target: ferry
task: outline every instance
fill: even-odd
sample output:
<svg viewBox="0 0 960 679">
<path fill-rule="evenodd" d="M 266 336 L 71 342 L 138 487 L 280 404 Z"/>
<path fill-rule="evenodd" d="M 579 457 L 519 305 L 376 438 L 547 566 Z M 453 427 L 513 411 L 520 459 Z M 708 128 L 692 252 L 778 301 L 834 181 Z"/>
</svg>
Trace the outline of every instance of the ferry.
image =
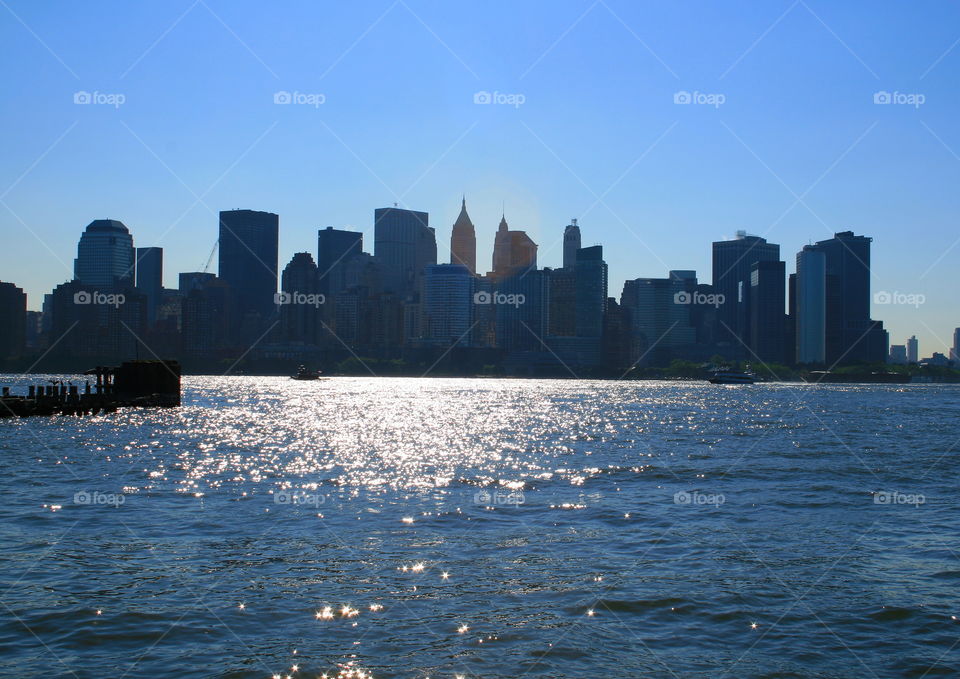
<svg viewBox="0 0 960 679">
<path fill-rule="evenodd" d="M 718 369 L 711 373 L 708 381 L 713 384 L 752 384 L 756 382 L 755 376 L 749 373 L 737 370 L 729 369 Z"/>
</svg>

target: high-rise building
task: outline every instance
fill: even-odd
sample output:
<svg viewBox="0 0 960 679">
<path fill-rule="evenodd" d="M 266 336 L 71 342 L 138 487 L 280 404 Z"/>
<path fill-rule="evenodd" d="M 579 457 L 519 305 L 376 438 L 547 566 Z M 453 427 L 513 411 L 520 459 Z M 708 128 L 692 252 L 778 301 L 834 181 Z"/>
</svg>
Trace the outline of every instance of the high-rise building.
<svg viewBox="0 0 960 679">
<path fill-rule="evenodd" d="M 337 229 L 330 227 L 318 230 L 318 252 L 316 265 L 319 278 L 319 292 L 328 295 L 336 294 L 347 287 L 345 277 L 348 266 L 352 258 L 361 254 L 363 245 L 363 233 Z"/>
<path fill-rule="evenodd" d="M 326 303 L 326 296 L 319 292 L 319 272 L 311 254 L 307 252 L 294 253 L 294 255 L 283 271 L 281 279 L 282 294 L 278 295 L 281 335 L 284 341 L 311 344 L 316 344 L 321 308 Z"/>
<path fill-rule="evenodd" d="M 907 364 L 907 353 L 905 345 L 891 345 L 888 362 L 892 364 Z"/>
<path fill-rule="evenodd" d="M 872 320 L 870 316 L 870 262 L 871 238 L 847 231 L 834 234 L 834 238 L 818 242 L 816 246 L 825 253 L 827 286 L 826 303 L 826 362 L 831 365 L 838 363 L 873 362 L 885 362 L 888 353 L 887 338 L 882 322 Z"/>
<path fill-rule="evenodd" d="M 800 364 L 824 364 L 826 360 L 825 328 L 826 324 L 826 255 L 818 247 L 807 245 L 797 254 L 795 287 L 796 307 L 795 315 L 796 335 L 796 362 Z"/>
<path fill-rule="evenodd" d="M 235 298 L 238 321 L 251 314 L 257 314 L 261 322 L 269 318 L 274 311 L 274 296 L 277 290 L 279 217 L 273 213 L 244 209 L 219 212 L 219 280 L 229 286 Z"/>
<path fill-rule="evenodd" d="M 421 302 L 422 338 L 425 342 L 446 346 L 457 344 L 468 347 L 472 342 L 469 335 L 472 328 L 473 308 L 478 301 L 474 296 L 474 277 L 466 266 L 456 263 L 428 265 L 424 273 Z"/>
<path fill-rule="evenodd" d="M 747 235 L 745 231 L 739 231 L 735 240 L 713 242 L 713 267 L 712 282 L 715 293 L 723 295 L 724 303 L 716 310 L 719 326 L 717 333 L 718 340 L 732 344 L 730 352 L 737 356 L 747 357 L 746 348 L 750 341 L 750 312 L 751 272 L 754 263 L 760 261 L 778 261 L 780 257 L 779 245 L 767 242 L 763 237 Z"/>
<path fill-rule="evenodd" d="M 476 237 L 475 228 L 467 213 L 464 196 L 462 201 L 461 210 L 452 228 L 450 248 L 451 256 L 451 264 L 458 264 L 464 266 L 472 274 L 476 274 Z"/>
<path fill-rule="evenodd" d="M 757 261 L 752 265 L 750 284 L 750 347 L 752 357 L 765 363 L 781 363 L 788 360 L 786 354 L 785 311 L 785 262 L 778 261 Z"/>
<path fill-rule="evenodd" d="M 576 219 L 572 219 L 570 224 L 565 227 L 563 238 L 563 269 L 572 269 L 576 262 L 577 251 L 581 248 L 581 233 Z"/>
<path fill-rule="evenodd" d="M 547 321 L 547 311 L 549 304 L 549 273 L 542 270 L 528 269 L 498 281 L 491 281 L 493 293 L 500 302 L 494 302 L 496 345 L 507 352 L 546 351 Z"/>
<path fill-rule="evenodd" d="M 919 362 L 919 354 L 918 341 L 916 336 L 912 336 L 906 341 L 907 361 L 908 363 L 915 364 Z"/>
<path fill-rule="evenodd" d="M 160 303 L 163 291 L 162 277 L 163 259 L 163 249 L 159 247 L 136 248 L 136 288 L 146 296 L 147 312 L 147 323 L 152 325 L 156 320 L 158 307 Z"/>
<path fill-rule="evenodd" d="M 691 325 L 691 310 L 693 306 L 690 296 L 691 281 L 682 275 L 674 275 L 672 271 L 670 276 L 664 279 L 642 278 L 626 281 L 621 295 L 620 305 L 629 315 L 633 340 L 630 352 L 630 363 L 640 363 L 644 365 L 665 365 L 674 355 L 677 348 L 694 344 L 697 330 Z"/>
<path fill-rule="evenodd" d="M 536 268 L 537 264 L 537 246 L 524 231 L 510 230 L 504 216 L 502 216 L 495 238 L 492 266 L 492 274 L 495 279 L 501 279 Z"/>
<path fill-rule="evenodd" d="M 374 254 L 382 267 L 384 289 L 406 298 L 419 293 L 421 279 L 426 266 L 437 262 L 437 250 L 435 232 L 428 224 L 428 213 L 402 209 L 395 207 L 375 209 L 375 247 Z"/>
<path fill-rule="evenodd" d="M 950 359 L 955 362 L 960 362 L 960 328 L 956 328 L 953 335 L 953 346 L 950 353 L 951 354 Z"/>
<path fill-rule="evenodd" d="M 576 276 L 574 268 L 562 268 L 560 269 L 544 269 L 548 278 L 549 292 L 548 323 L 548 334 L 553 337 L 571 337 L 576 336 Z"/>
<path fill-rule="evenodd" d="M 576 336 L 598 338 L 602 336 L 604 314 L 606 310 L 608 279 L 608 268 L 603 258 L 602 245 L 577 249 L 575 257 L 575 314 Z"/>
<path fill-rule="evenodd" d="M 74 262 L 74 279 L 84 285 L 100 288 L 133 285 L 135 280 L 135 255 L 133 239 L 127 227 L 120 221 L 109 219 L 98 219 L 88 224 L 78 243 L 77 257 Z"/>
<path fill-rule="evenodd" d="M 27 297 L 23 290 L 11 283 L 0 282 L 0 359 L 19 358 L 24 352 L 27 334 L 26 324 L 27 316 Z"/>
</svg>

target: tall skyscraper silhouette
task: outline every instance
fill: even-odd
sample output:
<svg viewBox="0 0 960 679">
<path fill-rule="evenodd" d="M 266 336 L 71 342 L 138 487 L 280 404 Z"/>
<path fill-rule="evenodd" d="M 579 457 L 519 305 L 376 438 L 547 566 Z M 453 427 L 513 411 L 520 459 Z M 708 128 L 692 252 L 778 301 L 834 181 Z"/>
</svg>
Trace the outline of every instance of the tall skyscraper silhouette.
<svg viewBox="0 0 960 679">
<path fill-rule="evenodd" d="M 11 283 L 0 282 L 0 359 L 19 358 L 24 350 L 26 338 L 27 297 L 23 290 Z"/>
<path fill-rule="evenodd" d="M 476 274 L 476 237 L 475 228 L 467 213 L 464 196 L 462 201 L 461 210 L 453 226 L 450 245 L 451 257 L 451 263 L 464 266 L 472 274 Z"/>
<path fill-rule="evenodd" d="M 250 313 L 258 314 L 262 322 L 271 316 L 274 311 L 274 296 L 277 290 L 278 275 L 278 246 L 279 218 L 277 214 L 246 209 L 221 211 L 219 217 L 219 278 L 232 289 L 236 302 L 236 310 L 241 320 Z"/>
<path fill-rule="evenodd" d="M 956 328 L 953 335 L 953 346 L 950 353 L 950 359 L 956 362 L 960 361 L 960 328 Z"/>
<path fill-rule="evenodd" d="M 826 257 L 824 252 L 815 246 L 807 245 L 797 254 L 795 291 L 796 299 L 796 362 L 800 364 L 823 364 L 826 359 L 825 329 L 826 325 Z"/>
<path fill-rule="evenodd" d="M 136 288 L 146 296 L 146 319 L 149 324 L 155 323 L 157 316 L 157 310 L 163 291 L 162 279 L 163 259 L 163 249 L 158 247 L 136 248 Z"/>
<path fill-rule="evenodd" d="M 907 355 L 907 362 L 915 364 L 919 362 L 919 350 L 917 336 L 912 336 L 906 341 Z"/>
<path fill-rule="evenodd" d="M 872 321 L 870 314 L 870 251 L 872 239 L 865 236 L 857 236 L 851 231 L 835 233 L 834 238 L 817 242 L 817 247 L 824 252 L 826 260 L 827 293 L 826 298 L 826 361 L 830 364 L 838 362 L 884 362 L 888 354 L 888 340 L 881 321 Z"/>
<path fill-rule="evenodd" d="M 316 343 L 319 324 L 320 310 L 323 305 L 319 293 L 319 272 L 311 254 L 307 252 L 295 253 L 283 271 L 281 280 L 280 326 L 284 341 L 312 344 Z"/>
<path fill-rule="evenodd" d="M 361 254 L 363 245 L 363 233 L 337 229 L 331 227 L 318 230 L 318 253 L 316 266 L 319 278 L 319 292 L 328 295 L 335 294 L 341 291 L 346 285 L 346 273 L 349 263 L 352 258 Z"/>
<path fill-rule="evenodd" d="M 563 238 L 563 269 L 573 269 L 576 263 L 577 252 L 581 247 L 581 233 L 576 219 L 572 219 L 570 224 L 565 227 Z"/>
<path fill-rule="evenodd" d="M 786 355 L 785 304 L 785 263 L 779 260 L 774 261 L 757 261 L 752 265 L 750 283 L 750 347 L 752 357 L 767 363 L 781 363 L 789 360 Z"/>
<path fill-rule="evenodd" d="M 724 296 L 717 313 L 718 323 L 717 338 L 731 345 L 728 353 L 745 358 L 748 354 L 745 348 L 750 344 L 750 283 L 753 264 L 759 261 L 779 261 L 779 245 L 767 242 L 764 238 L 748 235 L 740 230 L 734 240 L 713 242 L 713 262 L 712 281 L 715 292 Z"/>
<path fill-rule="evenodd" d="M 437 250 L 435 232 L 428 224 L 428 213 L 391 207 L 375 209 L 375 247 L 374 254 L 383 268 L 383 282 L 385 291 L 404 296 L 410 296 L 418 294 L 424 269 L 428 264 L 437 264 Z"/>
<path fill-rule="evenodd" d="M 74 264 L 74 279 L 86 286 L 100 287 L 133 285 L 135 280 L 135 255 L 133 239 L 127 227 L 120 221 L 109 219 L 99 219 L 92 222 L 87 226 L 79 241 L 77 255 Z"/>
</svg>

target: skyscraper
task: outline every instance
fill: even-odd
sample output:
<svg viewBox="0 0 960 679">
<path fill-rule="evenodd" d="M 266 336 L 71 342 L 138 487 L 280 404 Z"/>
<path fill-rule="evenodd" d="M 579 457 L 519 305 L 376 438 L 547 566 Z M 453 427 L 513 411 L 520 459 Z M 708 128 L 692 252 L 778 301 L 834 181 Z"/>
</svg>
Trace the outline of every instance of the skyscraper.
<svg viewBox="0 0 960 679">
<path fill-rule="evenodd" d="M 453 226 L 450 245 L 451 257 L 451 264 L 459 264 L 465 267 L 472 274 L 476 274 L 476 235 L 474 226 L 467 213 L 464 196 L 462 203 L 461 210 Z"/>
<path fill-rule="evenodd" d="M 576 336 L 581 337 L 601 337 L 603 328 L 603 316 L 606 308 L 608 281 L 608 268 L 603 258 L 602 245 L 577 249 L 575 257 L 575 314 Z"/>
<path fill-rule="evenodd" d="M 280 324 L 282 337 L 285 341 L 312 344 L 316 343 L 321 306 L 327 301 L 319 292 L 319 272 L 311 254 L 307 252 L 294 253 L 294 255 L 283 271 L 281 281 L 281 289 L 283 294 L 279 296 L 280 306 Z"/>
<path fill-rule="evenodd" d="M 953 345 L 952 349 L 950 353 L 950 359 L 956 362 L 960 362 L 960 328 L 956 328 L 953 335 Z"/>
<path fill-rule="evenodd" d="M 784 311 L 785 297 L 785 262 L 778 261 L 758 261 L 753 263 L 751 271 L 750 288 L 750 349 L 753 357 L 764 362 L 781 363 L 787 360 L 785 346 L 785 328 L 786 316 Z"/>
<path fill-rule="evenodd" d="M 363 245 L 363 233 L 337 229 L 331 227 L 318 230 L 318 252 L 316 265 L 319 278 L 319 287 L 318 291 L 326 295 L 336 294 L 346 287 L 345 277 L 348 264 L 352 258 L 361 254 Z"/>
<path fill-rule="evenodd" d="M 577 250 L 581 249 L 581 233 L 576 219 L 572 219 L 571 224 L 565 227 L 563 238 L 563 269 L 572 269 L 576 262 Z"/>
<path fill-rule="evenodd" d="M 135 255 L 132 237 L 127 227 L 120 221 L 109 219 L 99 219 L 92 222 L 87 226 L 78 243 L 77 257 L 74 262 L 74 279 L 87 286 L 102 287 L 134 285 L 135 276 Z"/>
<path fill-rule="evenodd" d="M 672 273 L 664 279 L 642 278 L 625 281 L 621 297 L 620 305 L 629 315 L 633 340 L 629 358 L 631 364 L 641 360 L 644 365 L 666 365 L 673 356 L 677 347 L 693 345 L 696 338 L 696 331 L 691 322 L 692 303 L 684 303 L 690 293 L 691 281 L 683 276 Z"/>
<path fill-rule="evenodd" d="M 23 290 L 11 283 L 0 282 L 0 359 L 17 358 L 21 356 L 24 350 L 26 341 L 27 297 Z"/>
<path fill-rule="evenodd" d="M 474 300 L 474 276 L 464 265 L 452 263 L 428 265 L 424 274 L 421 304 L 422 324 L 422 336 L 425 341 L 443 346 L 447 346 L 457 343 L 468 347 L 471 343 L 469 332 L 472 328 Z"/>
<path fill-rule="evenodd" d="M 826 361 L 830 364 L 841 362 L 885 362 L 888 353 L 886 333 L 881 322 L 872 320 L 870 316 L 870 252 L 872 239 L 865 236 L 857 236 L 851 231 L 835 233 L 834 238 L 818 242 L 816 246 L 825 253 L 827 286 L 826 305 Z"/>
<path fill-rule="evenodd" d="M 797 254 L 796 293 L 796 362 L 800 364 L 823 364 L 826 359 L 825 328 L 826 320 L 826 258 L 824 252 L 815 246 L 807 245 Z"/>
<path fill-rule="evenodd" d="M 156 321 L 157 311 L 163 291 L 162 278 L 163 256 L 163 249 L 158 247 L 136 248 L 136 286 L 146 297 L 147 308 L 146 313 L 147 323 L 151 324 Z"/>
<path fill-rule="evenodd" d="M 739 231 L 735 240 L 713 242 L 713 265 L 712 280 L 715 293 L 723 295 L 724 303 L 717 309 L 718 326 L 717 339 L 731 344 L 732 353 L 739 356 L 747 356 L 744 346 L 750 346 L 750 283 L 753 264 L 759 261 L 776 261 L 780 260 L 779 245 L 768 243 L 764 238 L 747 235 L 745 231 Z"/>
<path fill-rule="evenodd" d="M 906 342 L 907 354 L 907 363 L 915 364 L 919 362 L 919 356 L 918 341 L 915 336 L 911 336 Z"/>
<path fill-rule="evenodd" d="M 537 251 L 538 247 L 524 231 L 510 230 L 504 216 L 502 216 L 495 238 L 492 266 L 492 273 L 495 278 L 502 279 L 531 269 L 535 269 L 537 265 Z"/>
<path fill-rule="evenodd" d="M 437 258 L 436 238 L 434 230 L 428 226 L 428 213 L 402 209 L 395 207 L 375 209 L 375 247 L 374 254 L 383 268 L 383 282 L 385 290 L 403 296 L 412 296 L 418 293 L 424 269 L 428 264 L 436 264 Z"/>
<path fill-rule="evenodd" d="M 274 312 L 274 296 L 277 290 L 279 216 L 273 213 L 243 209 L 219 212 L 219 279 L 231 288 L 236 300 L 236 310 L 241 319 L 249 313 L 258 314 L 262 322 Z"/>
</svg>

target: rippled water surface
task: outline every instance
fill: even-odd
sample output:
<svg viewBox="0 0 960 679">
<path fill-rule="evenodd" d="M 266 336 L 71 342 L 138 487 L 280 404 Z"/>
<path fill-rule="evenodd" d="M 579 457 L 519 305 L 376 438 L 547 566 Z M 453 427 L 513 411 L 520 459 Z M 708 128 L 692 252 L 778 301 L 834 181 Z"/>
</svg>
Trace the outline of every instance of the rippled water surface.
<svg viewBox="0 0 960 679">
<path fill-rule="evenodd" d="M 184 407 L 168 410 L 127 410 L 99 417 L 0 420 L 0 489 L 0 675 L 55 677 L 511 677 L 960 677 L 960 474 L 958 468 L 960 389 L 954 386 L 764 385 L 721 387 L 698 383 L 337 378 L 311 383 L 275 378 L 184 378 Z M 0 382 L 17 388 L 27 381 L 9 375 Z"/>
</svg>

